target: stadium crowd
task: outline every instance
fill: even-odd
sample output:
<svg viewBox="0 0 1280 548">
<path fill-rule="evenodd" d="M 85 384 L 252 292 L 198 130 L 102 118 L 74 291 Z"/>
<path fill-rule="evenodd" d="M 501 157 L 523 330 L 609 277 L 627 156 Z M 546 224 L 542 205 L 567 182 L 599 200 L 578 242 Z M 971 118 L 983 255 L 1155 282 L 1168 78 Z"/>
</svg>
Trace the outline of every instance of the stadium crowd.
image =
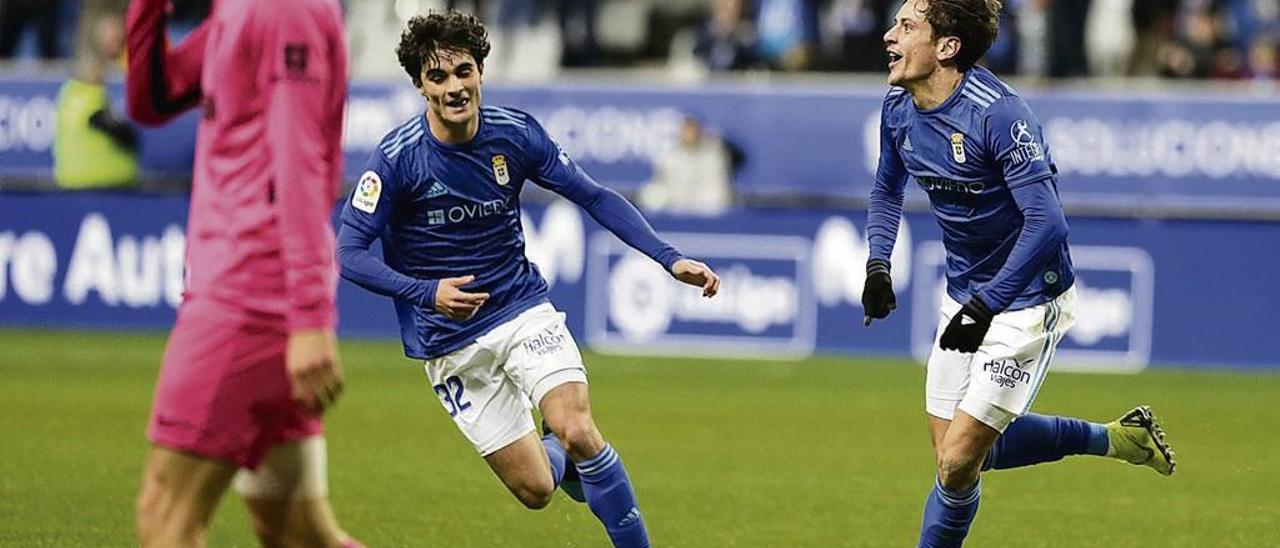
<svg viewBox="0 0 1280 548">
<path fill-rule="evenodd" d="M 408 16 L 434 8 L 448 7 L 474 11 L 491 23 L 495 44 L 495 60 L 510 79 L 548 78 L 564 67 L 659 67 L 668 65 L 701 74 L 743 70 L 883 72 L 881 36 L 900 0 L 345 0 L 355 77 L 391 77 L 399 72 L 394 56 L 386 55 Z M 1006 0 L 1002 12 L 1002 33 L 984 62 L 997 73 L 1035 77 L 1132 76 L 1213 79 L 1273 78 L 1277 71 L 1277 44 L 1280 40 L 1280 0 Z M 7 0 L 0 4 L 0 60 L 55 60 L 86 56 L 92 50 L 91 23 L 99 13 L 122 13 L 126 0 Z M 174 0 L 175 33 L 181 35 L 208 13 L 210 0 Z"/>
</svg>

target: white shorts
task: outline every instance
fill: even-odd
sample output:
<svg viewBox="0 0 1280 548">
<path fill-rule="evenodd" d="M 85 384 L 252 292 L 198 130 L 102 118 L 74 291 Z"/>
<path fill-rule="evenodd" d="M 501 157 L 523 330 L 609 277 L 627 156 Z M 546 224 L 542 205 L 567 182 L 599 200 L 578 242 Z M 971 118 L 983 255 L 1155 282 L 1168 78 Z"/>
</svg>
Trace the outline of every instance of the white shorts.
<svg viewBox="0 0 1280 548">
<path fill-rule="evenodd" d="M 565 315 L 549 304 L 545 303 L 525 311 L 462 348 L 444 356 L 426 361 L 424 367 L 436 395 L 461 431 L 484 457 L 514 442 L 535 429 L 530 410 L 552 389 L 569 382 L 586 383 L 585 367 L 577 345 L 565 325 Z"/>
<path fill-rule="evenodd" d="M 1017 417 L 1027 413 L 1047 374 L 1057 345 L 1075 320 L 1074 311 L 1076 289 L 1072 287 L 1052 301 L 1036 306 L 995 315 L 990 329 L 976 353 L 970 354 L 942 350 L 937 342 L 954 314 L 963 306 L 948 297 L 941 310 L 941 319 L 927 366 L 926 395 L 926 410 L 931 416 L 952 420 L 957 408 L 1001 432 Z"/>
</svg>

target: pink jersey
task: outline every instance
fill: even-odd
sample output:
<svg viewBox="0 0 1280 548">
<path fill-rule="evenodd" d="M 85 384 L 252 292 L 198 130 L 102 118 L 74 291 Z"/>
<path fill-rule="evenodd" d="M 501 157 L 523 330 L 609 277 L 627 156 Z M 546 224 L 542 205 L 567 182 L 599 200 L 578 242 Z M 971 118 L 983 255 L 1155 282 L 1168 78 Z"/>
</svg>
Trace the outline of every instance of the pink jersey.
<svg viewBox="0 0 1280 548">
<path fill-rule="evenodd" d="M 347 55 L 338 0 L 216 0 L 211 16 L 175 49 L 167 48 L 164 31 L 166 0 L 134 0 L 129 7 L 127 30 L 129 59 L 128 102 L 131 116 L 144 123 L 159 124 L 198 104 L 204 112 L 198 129 L 193 186 L 187 233 L 187 299 L 212 299 L 247 311 L 285 317 L 289 328 L 331 328 L 336 323 L 334 241 L 330 218 L 339 190 L 342 171 L 341 135 L 347 86 Z"/>
</svg>

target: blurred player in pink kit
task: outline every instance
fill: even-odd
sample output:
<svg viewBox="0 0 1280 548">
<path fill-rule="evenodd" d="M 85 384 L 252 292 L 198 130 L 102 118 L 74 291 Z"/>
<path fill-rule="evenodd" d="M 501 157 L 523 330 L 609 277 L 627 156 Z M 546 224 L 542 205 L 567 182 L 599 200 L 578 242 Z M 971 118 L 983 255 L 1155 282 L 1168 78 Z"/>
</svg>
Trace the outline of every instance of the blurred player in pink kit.
<svg viewBox="0 0 1280 548">
<path fill-rule="evenodd" d="M 217 0 L 209 19 L 173 50 L 165 40 L 166 0 L 134 0 L 128 9 L 128 100 L 131 116 L 144 123 L 160 124 L 199 104 L 201 110 L 187 238 L 187 290 L 165 353 L 147 433 L 153 445 L 147 456 L 137 508 L 137 530 L 142 546 L 200 546 L 220 497 L 233 484 L 246 503 L 261 543 L 270 546 L 359 546 L 338 527 L 327 499 L 326 459 L 321 413 L 339 397 L 343 385 L 336 345 L 334 238 L 329 218 L 339 191 L 342 159 L 340 146 L 347 82 L 347 57 L 339 0 Z"/>
</svg>

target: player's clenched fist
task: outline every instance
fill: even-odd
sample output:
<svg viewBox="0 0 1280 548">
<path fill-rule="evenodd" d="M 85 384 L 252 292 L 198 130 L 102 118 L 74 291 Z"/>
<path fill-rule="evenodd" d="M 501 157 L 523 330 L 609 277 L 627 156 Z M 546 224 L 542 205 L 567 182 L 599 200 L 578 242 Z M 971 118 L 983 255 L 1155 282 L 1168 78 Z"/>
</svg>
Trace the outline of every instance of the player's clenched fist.
<svg viewBox="0 0 1280 548">
<path fill-rule="evenodd" d="M 336 402 L 343 390 L 343 383 L 341 367 L 336 346 L 336 337 L 332 329 L 308 329 L 293 332 L 289 334 L 286 351 L 286 365 L 293 398 L 303 408 L 314 413 L 320 413 Z"/>
<path fill-rule="evenodd" d="M 699 261 L 688 259 L 681 259 L 672 264 L 671 274 L 678 280 L 684 283 L 702 288 L 704 297 L 712 297 L 717 294 L 720 284 L 720 278 L 707 265 Z"/>
<path fill-rule="evenodd" d="M 896 297 L 893 289 L 889 262 L 879 259 L 871 259 L 867 265 L 867 275 L 862 295 L 862 303 L 864 310 L 864 326 L 869 326 L 873 319 L 882 319 L 888 316 L 890 312 L 896 308 Z"/>
<path fill-rule="evenodd" d="M 467 276 L 441 279 L 438 283 L 435 296 L 435 310 L 449 318 L 456 321 L 465 321 L 472 318 L 489 297 L 489 293 L 469 293 L 460 288 L 474 281 L 475 277 L 471 275 Z"/>
</svg>

